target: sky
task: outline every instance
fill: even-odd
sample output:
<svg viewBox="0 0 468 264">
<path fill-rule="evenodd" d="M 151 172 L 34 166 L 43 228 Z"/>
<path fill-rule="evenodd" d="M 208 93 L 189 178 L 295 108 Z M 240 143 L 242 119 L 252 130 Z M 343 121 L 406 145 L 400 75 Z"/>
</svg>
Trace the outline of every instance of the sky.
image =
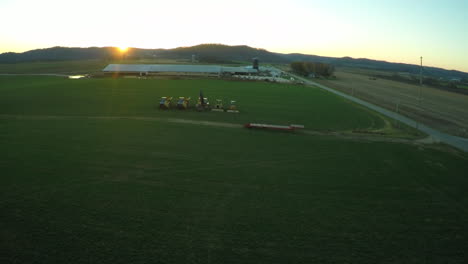
<svg viewBox="0 0 468 264">
<path fill-rule="evenodd" d="M 323 56 L 365 58 L 415 64 L 419 64 L 420 57 L 424 56 L 424 65 L 460 70 L 468 73 L 468 0 L 336 0 L 332 1 L 314 0 L 265 1 L 261 0 L 216 0 L 136 0 L 128 1 L 112 0 L 0 0 L 0 52 L 21 52 L 33 49 L 57 46 L 77 47 L 104 46 L 115 46 L 145 48 L 171 48 L 209 43 L 233 45 L 247 45 L 275 52 L 313 54 Z"/>
</svg>

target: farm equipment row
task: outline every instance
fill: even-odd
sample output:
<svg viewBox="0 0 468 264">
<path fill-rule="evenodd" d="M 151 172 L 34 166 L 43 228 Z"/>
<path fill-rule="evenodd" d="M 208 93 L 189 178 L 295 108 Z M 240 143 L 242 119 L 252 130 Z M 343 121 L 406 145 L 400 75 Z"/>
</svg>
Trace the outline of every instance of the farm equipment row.
<svg viewBox="0 0 468 264">
<path fill-rule="evenodd" d="M 194 108 L 198 111 L 210 111 L 222 112 L 239 113 L 236 105 L 236 101 L 231 100 L 228 106 L 224 108 L 223 100 L 217 98 L 214 107 L 211 107 L 208 98 L 204 97 L 201 90 L 198 99 L 197 103 Z M 190 108 L 191 101 L 191 97 L 179 97 L 175 106 L 172 102 L 174 97 L 161 97 L 159 104 L 159 109 L 170 109 L 175 107 L 181 110 L 186 110 Z"/>
</svg>

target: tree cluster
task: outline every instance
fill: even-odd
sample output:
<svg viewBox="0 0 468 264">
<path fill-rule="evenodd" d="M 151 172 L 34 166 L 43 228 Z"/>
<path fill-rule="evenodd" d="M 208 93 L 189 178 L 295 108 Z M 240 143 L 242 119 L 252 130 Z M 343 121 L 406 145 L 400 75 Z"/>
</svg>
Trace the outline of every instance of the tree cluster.
<svg viewBox="0 0 468 264">
<path fill-rule="evenodd" d="M 333 65 L 325 63 L 313 62 L 292 62 L 290 65 L 292 70 L 296 73 L 303 76 L 308 76 L 312 74 L 316 76 L 318 76 L 329 77 L 333 75 L 335 69 Z"/>
</svg>

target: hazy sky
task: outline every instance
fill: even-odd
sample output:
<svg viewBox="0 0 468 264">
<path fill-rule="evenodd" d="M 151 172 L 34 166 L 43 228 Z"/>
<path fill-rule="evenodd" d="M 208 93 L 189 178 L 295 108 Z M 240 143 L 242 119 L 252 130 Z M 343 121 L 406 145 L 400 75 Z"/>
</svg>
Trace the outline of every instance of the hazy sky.
<svg viewBox="0 0 468 264">
<path fill-rule="evenodd" d="M 270 1 L 242 0 L 231 1 L 197 0 L 190 1 L 180 0 L 134 0 L 130 1 L 84 0 L 0 0 L 0 53 L 10 51 L 20 52 L 32 49 L 56 46 L 86 47 L 93 46 L 125 46 L 145 48 L 170 48 L 208 43 L 219 43 L 231 45 L 243 44 L 272 51 L 290 53 L 296 52 L 319 55 L 340 57 L 344 56 L 359 57 L 417 64 L 421 55 L 426 65 L 468 71 L 468 0 L 348 0 L 321 1 L 310 0 Z"/>
</svg>

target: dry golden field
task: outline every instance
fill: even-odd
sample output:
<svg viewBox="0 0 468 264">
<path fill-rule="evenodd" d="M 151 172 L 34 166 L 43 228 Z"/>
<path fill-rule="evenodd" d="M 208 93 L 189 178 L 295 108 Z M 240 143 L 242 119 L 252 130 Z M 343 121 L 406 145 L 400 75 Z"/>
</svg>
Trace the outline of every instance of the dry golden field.
<svg viewBox="0 0 468 264">
<path fill-rule="evenodd" d="M 355 96 L 391 110 L 397 111 L 402 114 L 439 130 L 454 135 L 468 137 L 468 96 L 461 94 L 445 91 L 423 85 L 422 87 L 395 81 L 382 79 L 373 80 L 369 77 L 374 71 L 350 69 L 338 69 L 336 72 L 337 80 L 316 80 L 317 82 L 327 86 Z M 419 94 L 421 88 L 421 101 L 419 101 Z"/>
</svg>

